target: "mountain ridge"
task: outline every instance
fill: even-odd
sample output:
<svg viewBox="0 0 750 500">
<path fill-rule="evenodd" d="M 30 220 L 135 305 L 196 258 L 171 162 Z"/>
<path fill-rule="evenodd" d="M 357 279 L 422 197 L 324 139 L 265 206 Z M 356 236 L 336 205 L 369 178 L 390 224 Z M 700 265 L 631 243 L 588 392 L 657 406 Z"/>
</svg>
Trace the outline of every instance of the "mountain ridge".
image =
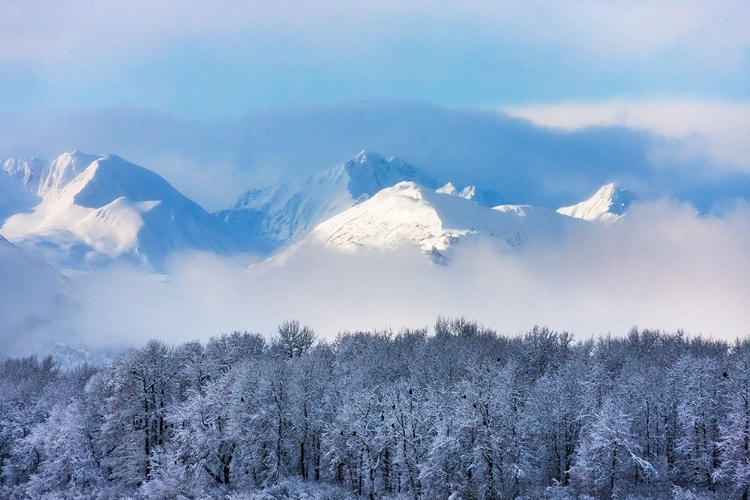
<svg viewBox="0 0 750 500">
<path fill-rule="evenodd" d="M 392 187 L 383 189 L 371 198 L 325 221 L 312 230 L 302 243 L 345 252 L 364 250 L 396 249 L 410 246 L 416 248 L 437 263 L 447 263 L 453 247 L 465 241 L 481 241 L 504 253 L 513 252 L 533 241 L 558 237 L 577 223 L 553 211 L 529 206 L 505 205 L 489 208 L 453 194 L 427 188 L 414 182 L 401 182 Z"/>
<path fill-rule="evenodd" d="M 364 150 L 347 161 L 294 183 L 246 191 L 231 208 L 211 214 L 183 195 L 158 174 L 114 155 L 96 156 L 77 151 L 63 154 L 48 164 L 42 160 L 9 160 L 3 163 L 6 186 L 39 201 L 36 205 L 9 216 L 0 228 L 10 240 L 40 253 L 45 259 L 69 268 L 91 270 L 110 262 L 126 261 L 163 273 L 168 256 L 177 250 L 200 250 L 222 255 L 251 251 L 265 258 L 300 242 L 341 251 L 363 248 L 384 249 L 411 246 L 436 260 L 445 260 L 455 245 L 463 241 L 485 240 L 502 252 L 515 251 L 530 241 L 562 234 L 578 224 L 570 220 L 613 222 L 624 215 L 633 196 L 611 183 L 601 187 L 594 196 L 578 204 L 555 211 L 524 205 L 502 205 L 502 195 L 471 185 L 460 188 L 449 182 L 442 184 L 428 174 L 400 159 Z"/>
</svg>

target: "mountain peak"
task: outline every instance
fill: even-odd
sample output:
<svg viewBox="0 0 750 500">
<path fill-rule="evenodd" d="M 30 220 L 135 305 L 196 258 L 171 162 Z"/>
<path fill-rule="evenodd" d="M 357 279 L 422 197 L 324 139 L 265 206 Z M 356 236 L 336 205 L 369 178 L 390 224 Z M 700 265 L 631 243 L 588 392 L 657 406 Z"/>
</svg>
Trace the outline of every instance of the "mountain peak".
<svg viewBox="0 0 750 500">
<path fill-rule="evenodd" d="M 43 198 L 58 193 L 68 184 L 87 168 L 90 164 L 97 160 L 99 156 L 88 155 L 76 150 L 71 153 L 64 153 L 56 158 L 49 166 L 48 170 L 42 174 L 38 190 L 38 195 Z"/>
<path fill-rule="evenodd" d="M 504 203 L 502 196 L 493 191 L 480 189 L 475 186 L 471 185 L 466 186 L 460 190 L 451 182 L 449 182 L 436 190 L 437 193 L 451 195 L 466 199 L 475 203 L 476 204 L 487 207 L 493 207 Z"/>
<path fill-rule="evenodd" d="M 415 183 L 406 181 L 384 189 L 369 199 L 321 223 L 302 241 L 303 245 L 318 245 L 341 252 L 355 252 L 363 250 L 396 250 L 410 247 L 418 249 L 436 263 L 447 264 L 452 247 L 461 242 L 479 241 L 491 244 L 494 249 L 504 252 L 512 252 L 521 246 L 548 238 L 555 238 L 578 222 L 544 209 L 505 206 L 492 209 L 469 201 L 459 196 L 438 192 Z"/>
<path fill-rule="evenodd" d="M 154 172 L 126 161 L 115 155 L 107 155 L 96 159 L 86 168 L 86 174 L 79 177 L 74 183 L 81 185 L 76 186 L 75 201 L 78 205 L 89 208 L 100 208 L 123 196 L 134 202 L 175 199 L 178 195 L 172 186 L 160 176 Z"/>
<path fill-rule="evenodd" d="M 614 183 L 608 183 L 599 188 L 597 192 L 588 199 L 575 205 L 559 208 L 557 212 L 565 215 L 590 221 L 596 220 L 606 222 L 613 222 L 620 219 L 624 215 L 633 199 L 632 195 L 628 190 L 619 187 Z"/>
<path fill-rule="evenodd" d="M 381 190 L 405 181 L 417 183 L 431 189 L 439 187 L 435 180 L 397 157 L 388 158 L 372 151 L 362 150 L 356 155 L 332 168 L 306 178 L 294 184 L 283 184 L 267 189 L 252 189 L 241 196 L 234 208 L 220 212 L 219 216 L 231 225 L 237 233 L 267 239 L 269 248 L 276 247 L 287 241 L 294 240 L 327 219 L 369 199 Z"/>
<path fill-rule="evenodd" d="M 458 191 L 454 184 L 451 182 L 449 182 L 444 185 L 436 190 L 437 193 L 439 193 L 451 195 L 457 195 Z"/>
<path fill-rule="evenodd" d="M 62 167 L 68 164 L 82 165 L 86 166 L 101 156 L 97 155 L 90 155 L 78 150 L 74 150 L 71 152 L 64 152 L 52 161 Z"/>
<path fill-rule="evenodd" d="M 387 161 L 385 157 L 375 152 L 363 149 L 356 155 L 350 160 L 357 163 L 380 162 Z"/>
<path fill-rule="evenodd" d="M 434 180 L 418 171 L 412 166 L 397 157 L 386 158 L 380 154 L 365 150 L 362 151 L 344 164 L 344 170 L 349 179 L 347 186 L 352 197 L 359 202 L 372 196 L 384 188 L 392 186 L 403 181 L 416 182 L 431 188 L 436 184 Z"/>
<path fill-rule="evenodd" d="M 8 186 L 15 190 L 15 193 L 8 193 L 8 195 L 31 194 L 36 195 L 40 184 L 40 179 L 48 166 L 47 162 L 33 157 L 28 159 L 9 159 L 5 160 L 0 163 L 0 183 L 4 180 L 8 183 Z"/>
</svg>

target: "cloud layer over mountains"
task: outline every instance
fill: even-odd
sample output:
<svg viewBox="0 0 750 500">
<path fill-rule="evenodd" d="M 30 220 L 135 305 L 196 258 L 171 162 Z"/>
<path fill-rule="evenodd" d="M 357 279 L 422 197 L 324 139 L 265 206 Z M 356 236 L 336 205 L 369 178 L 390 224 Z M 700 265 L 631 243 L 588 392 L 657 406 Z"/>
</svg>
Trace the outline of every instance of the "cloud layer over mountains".
<svg viewBox="0 0 750 500">
<path fill-rule="evenodd" d="M 169 180 L 177 189 L 210 211 L 228 206 L 245 190 L 309 175 L 331 167 L 363 148 L 403 158 L 441 180 L 481 186 L 502 193 L 508 203 L 528 203 L 554 208 L 580 201 L 606 182 L 616 181 L 638 192 L 644 199 L 666 195 L 690 203 L 705 212 L 721 198 L 750 197 L 750 159 L 736 153 L 742 143 L 731 142 L 733 163 L 727 163 L 727 154 L 703 145 L 701 130 L 678 137 L 659 135 L 658 131 L 620 126 L 597 126 L 573 129 L 553 129 L 492 111 L 456 110 L 409 101 L 369 100 L 330 105 L 301 106 L 257 111 L 239 119 L 187 120 L 156 112 L 126 109 L 93 112 L 65 111 L 30 113 L 3 112 L 0 118 L 0 148 L 8 157 L 54 157 L 62 151 L 77 149 L 92 152 L 113 152 L 136 163 L 146 165 Z M 723 127 L 734 122 L 729 116 Z"/>
<path fill-rule="evenodd" d="M 459 190 L 426 188 L 409 182 L 370 193 L 353 208 L 352 178 L 370 185 L 361 175 L 375 176 L 388 170 L 394 177 L 388 182 L 425 177 L 402 162 L 364 153 L 285 192 L 279 211 L 268 211 L 284 223 L 288 207 L 304 218 L 326 213 L 329 201 L 311 195 L 331 194 L 345 212 L 304 233 L 266 261 L 247 254 L 200 253 L 208 242 L 172 248 L 165 256 L 161 276 L 122 261 L 85 273 L 73 271 L 67 280 L 28 251 L 3 241 L 0 271 L 11 288 L 5 290 L 2 330 L 7 349 L 16 354 L 46 341 L 112 347 L 157 337 L 176 342 L 239 329 L 272 334 L 280 321 L 297 318 L 313 327 L 323 338 L 332 339 L 341 330 L 429 326 L 438 315 L 472 317 L 504 333 L 515 334 L 539 323 L 583 337 L 610 332 L 618 334 L 635 325 L 729 338 L 746 334 L 750 315 L 745 303 L 750 270 L 746 257 L 750 242 L 750 203 L 726 197 L 711 213 L 697 215 L 695 206 L 665 196 L 633 200 L 613 186 L 605 186 L 587 205 L 588 209 L 617 211 L 606 218 L 594 217 L 590 222 L 573 219 L 542 207 L 503 207 L 495 210 L 459 197 Z M 140 168 L 114 157 L 85 157 L 93 161 L 68 186 L 84 186 L 94 198 L 123 184 L 86 181 L 110 162 L 122 175 L 151 180 Z M 135 188 L 118 202 L 163 203 L 139 198 L 151 188 L 126 182 Z M 171 220 L 182 220 L 183 213 L 173 208 Z M 299 200 L 314 200 L 313 205 L 298 204 Z M 44 233 L 34 237 L 44 246 Z M 177 197 L 165 183 L 163 191 Z M 97 220 L 107 226 L 107 217 Z"/>
</svg>

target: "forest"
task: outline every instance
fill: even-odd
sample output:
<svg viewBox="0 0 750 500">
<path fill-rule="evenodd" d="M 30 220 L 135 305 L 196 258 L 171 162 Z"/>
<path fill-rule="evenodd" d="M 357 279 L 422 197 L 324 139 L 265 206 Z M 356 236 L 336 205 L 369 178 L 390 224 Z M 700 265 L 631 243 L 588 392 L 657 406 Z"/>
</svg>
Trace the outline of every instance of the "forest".
<svg viewBox="0 0 750 500">
<path fill-rule="evenodd" d="M 284 321 L 272 337 L 240 331 L 172 346 L 156 340 L 124 352 L 102 366 L 60 367 L 53 357 L 8 358 L 0 364 L 0 498 L 180 498 L 275 499 L 280 498 L 457 499 L 748 499 L 750 488 L 750 340 L 730 342 L 685 334 L 634 328 L 626 333 L 581 340 L 540 326 L 516 336 L 501 335 L 471 319 L 439 317 L 432 328 L 341 333 L 328 343 L 297 321 Z"/>
</svg>

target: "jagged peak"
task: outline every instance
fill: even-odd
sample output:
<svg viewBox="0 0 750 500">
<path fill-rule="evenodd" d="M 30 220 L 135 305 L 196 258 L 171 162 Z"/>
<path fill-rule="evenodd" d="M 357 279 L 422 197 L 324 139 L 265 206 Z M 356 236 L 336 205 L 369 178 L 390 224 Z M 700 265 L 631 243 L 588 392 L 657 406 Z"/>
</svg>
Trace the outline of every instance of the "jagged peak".
<svg viewBox="0 0 750 500">
<path fill-rule="evenodd" d="M 44 197 L 58 193 L 90 165 L 100 157 L 83 153 L 75 149 L 72 153 L 65 152 L 52 161 L 47 170 L 41 177 L 38 192 L 39 197 Z"/>
<path fill-rule="evenodd" d="M 494 207 L 504 202 L 502 196 L 495 192 L 490 190 L 482 190 L 473 185 L 467 185 L 459 190 L 452 182 L 448 182 L 443 186 L 437 189 L 435 192 L 455 196 L 471 201 L 476 204 L 487 207 Z"/>
<path fill-rule="evenodd" d="M 470 185 L 463 188 L 459 194 L 458 192 L 458 196 L 466 199 L 471 200 L 476 197 L 477 191 L 476 186 Z"/>
<path fill-rule="evenodd" d="M 451 195 L 455 195 L 459 192 L 455 186 L 452 182 L 447 182 L 446 184 L 436 190 L 437 193 L 439 193 Z"/>
<path fill-rule="evenodd" d="M 415 169 L 398 157 L 388 157 L 372 151 L 362 149 L 359 153 L 344 163 L 344 167 L 347 172 L 351 174 L 352 172 L 363 171 L 368 168 L 370 172 L 376 172 L 377 170 L 394 168 L 399 169 L 405 168 L 407 170 L 412 171 Z"/>
<path fill-rule="evenodd" d="M 350 160 L 357 163 L 374 162 L 381 162 L 386 160 L 384 156 L 378 153 L 364 149 L 356 155 Z"/>
<path fill-rule="evenodd" d="M 359 201 L 369 198 L 382 189 L 403 181 L 413 181 L 433 189 L 438 185 L 435 181 L 398 157 L 391 157 L 387 158 L 381 154 L 366 150 L 362 151 L 343 165 L 343 169 L 349 179 L 347 186 L 352 197 Z"/>
<path fill-rule="evenodd" d="M 9 158 L 2 161 L 3 169 L 9 172 L 12 170 L 27 168 L 43 165 L 47 163 L 46 161 L 35 157 L 31 157 L 29 158 Z"/>
<path fill-rule="evenodd" d="M 590 221 L 599 220 L 606 222 L 611 222 L 620 219 L 625 213 L 633 200 L 633 195 L 627 189 L 620 187 L 613 181 L 602 186 L 589 198 L 575 205 L 559 208 L 557 212 L 565 215 Z"/>
<path fill-rule="evenodd" d="M 437 193 L 452 195 L 472 201 L 475 197 L 477 193 L 477 189 L 475 186 L 471 185 L 466 186 L 460 190 L 450 181 L 444 185 L 436 190 Z"/>
<path fill-rule="evenodd" d="M 27 159 L 5 159 L 0 165 L 0 169 L 5 172 L 8 176 L 21 182 L 23 186 L 29 186 L 36 184 L 34 190 L 38 189 L 38 181 L 42 173 L 47 167 L 47 161 L 32 157 Z"/>
<path fill-rule="evenodd" d="M 74 150 L 71 152 L 65 152 L 58 156 L 52 163 L 61 167 L 71 164 L 79 165 L 83 164 L 88 165 L 97 159 L 102 157 L 99 155 L 91 155 L 78 150 Z"/>
</svg>

